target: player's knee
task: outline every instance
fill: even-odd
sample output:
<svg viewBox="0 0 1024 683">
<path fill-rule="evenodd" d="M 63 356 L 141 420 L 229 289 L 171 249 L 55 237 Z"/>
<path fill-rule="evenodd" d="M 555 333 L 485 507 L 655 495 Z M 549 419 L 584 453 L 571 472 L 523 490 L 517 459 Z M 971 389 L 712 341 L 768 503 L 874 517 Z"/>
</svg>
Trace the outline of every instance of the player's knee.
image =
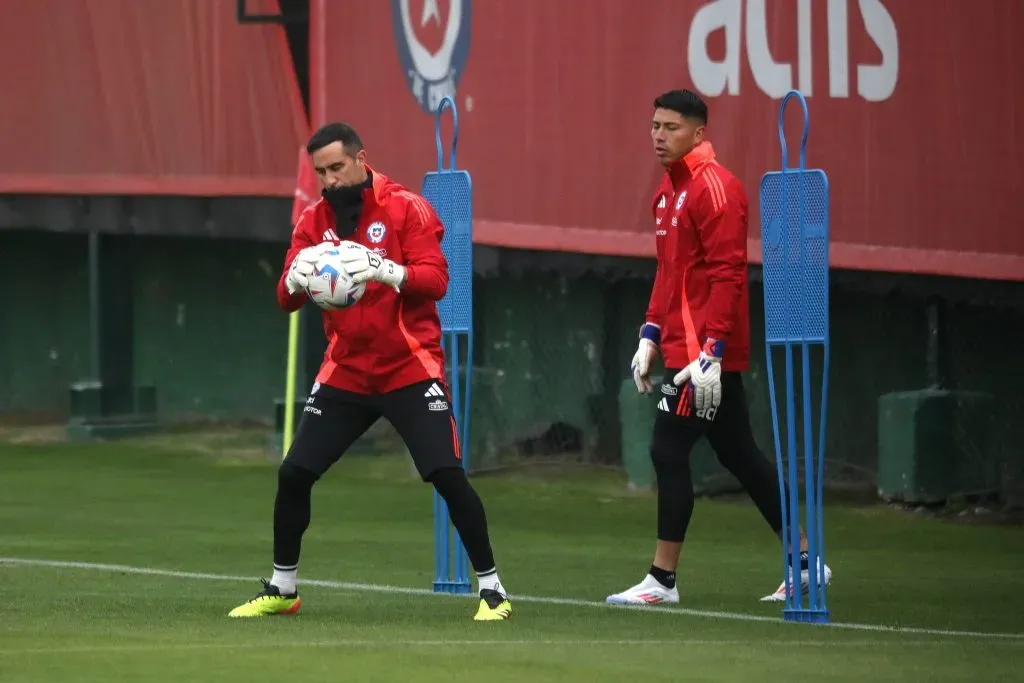
<svg viewBox="0 0 1024 683">
<path fill-rule="evenodd" d="M 289 491 L 295 491 L 310 490 L 318 478 L 315 474 L 286 460 L 280 466 L 278 472 L 278 482 L 279 488 Z"/>
<path fill-rule="evenodd" d="M 469 488 L 469 483 L 464 470 L 460 467 L 446 467 L 437 470 L 430 475 L 427 479 L 434 487 L 438 494 L 447 501 L 463 492 Z"/>
</svg>

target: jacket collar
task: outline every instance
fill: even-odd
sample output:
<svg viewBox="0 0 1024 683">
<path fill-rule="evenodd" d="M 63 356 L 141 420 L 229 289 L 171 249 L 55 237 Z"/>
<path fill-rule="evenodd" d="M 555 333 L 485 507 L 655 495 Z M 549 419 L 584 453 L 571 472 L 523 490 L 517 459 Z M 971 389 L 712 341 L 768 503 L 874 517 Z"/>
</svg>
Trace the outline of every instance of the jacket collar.
<svg viewBox="0 0 1024 683">
<path fill-rule="evenodd" d="M 388 178 L 381 173 L 377 171 L 367 163 L 363 163 L 371 176 L 372 182 L 372 188 L 366 192 L 372 192 L 372 196 L 375 202 L 380 206 L 384 206 L 384 189 L 388 182 Z"/>
<path fill-rule="evenodd" d="M 712 144 L 705 139 L 697 145 L 679 161 L 674 163 L 668 167 L 668 172 L 674 182 L 687 177 L 694 177 L 704 166 L 715 161 L 716 157 Z"/>
</svg>

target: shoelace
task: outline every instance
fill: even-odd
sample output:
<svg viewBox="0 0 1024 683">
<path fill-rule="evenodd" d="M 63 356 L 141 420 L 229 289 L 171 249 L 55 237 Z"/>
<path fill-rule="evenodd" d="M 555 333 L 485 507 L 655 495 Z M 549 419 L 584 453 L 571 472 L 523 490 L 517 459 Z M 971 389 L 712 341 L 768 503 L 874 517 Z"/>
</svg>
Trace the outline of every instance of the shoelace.
<svg viewBox="0 0 1024 683">
<path fill-rule="evenodd" d="M 252 601 L 269 598 L 270 597 L 279 597 L 280 593 L 278 589 L 270 584 L 268 580 L 261 578 L 261 581 L 263 586 L 263 590 L 256 594 L 251 600 Z"/>
<path fill-rule="evenodd" d="M 505 601 L 505 597 L 498 592 L 493 590 L 486 589 L 481 592 L 481 597 L 490 609 L 498 607 L 501 603 Z"/>
</svg>

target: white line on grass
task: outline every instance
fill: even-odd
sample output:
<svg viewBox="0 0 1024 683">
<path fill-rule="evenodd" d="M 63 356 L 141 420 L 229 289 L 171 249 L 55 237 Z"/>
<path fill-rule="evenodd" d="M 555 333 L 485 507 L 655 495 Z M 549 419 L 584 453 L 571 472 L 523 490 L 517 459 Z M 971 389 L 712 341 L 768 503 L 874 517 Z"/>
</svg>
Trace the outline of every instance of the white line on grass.
<svg viewBox="0 0 1024 683">
<path fill-rule="evenodd" d="M 428 647 L 432 649 L 452 647 L 492 646 L 557 647 L 621 646 L 630 647 L 668 646 L 713 647 L 775 647 L 774 643 L 760 639 L 737 640 L 689 639 L 675 640 L 560 640 L 556 639 L 466 640 L 370 640 L 348 639 L 317 641 L 274 641 L 274 649 L 303 648 L 361 648 Z M 161 643 L 148 643 L 60 647 L 0 648 L 0 655 L 107 653 L 252 649 L 252 643 L 167 642 Z M 873 648 L 889 645 L 902 648 L 908 646 L 943 647 L 942 643 L 936 640 L 898 641 L 881 642 L 876 640 L 845 641 L 825 640 L 787 641 L 785 646 L 802 647 L 847 648 Z"/>
<path fill-rule="evenodd" d="M 655 607 L 645 606 L 610 605 L 604 602 L 577 599 L 510 594 L 510 598 L 518 602 L 582 607 L 642 610 L 650 612 L 749 622 L 761 622 L 792 625 L 788 622 L 783 622 L 779 616 L 771 616 L 687 608 L 661 605 Z M 246 576 L 190 572 L 123 565 L 7 557 L 0 557 L 0 564 L 12 565 L 75 569 L 200 580 L 231 581 L 256 581 L 256 577 Z M 1024 633 L 986 632 L 839 622 L 829 622 L 826 626 L 832 628 L 866 631 L 940 636 L 1024 640 Z M 320 580 L 300 579 L 299 583 L 303 585 L 367 592 L 382 592 L 417 596 L 472 597 L 464 595 L 452 596 L 426 589 L 384 585 Z"/>
</svg>

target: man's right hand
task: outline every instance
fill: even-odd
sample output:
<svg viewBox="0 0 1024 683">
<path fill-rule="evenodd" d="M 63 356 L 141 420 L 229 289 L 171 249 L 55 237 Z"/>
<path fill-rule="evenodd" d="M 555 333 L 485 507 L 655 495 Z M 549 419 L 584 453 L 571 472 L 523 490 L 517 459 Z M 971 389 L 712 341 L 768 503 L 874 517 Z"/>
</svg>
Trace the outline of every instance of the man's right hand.
<svg viewBox="0 0 1024 683">
<path fill-rule="evenodd" d="M 649 378 L 651 368 L 658 349 L 657 343 L 660 338 L 660 327 L 647 323 L 641 327 L 639 346 L 631 362 L 631 368 L 635 385 L 640 394 L 649 394 L 653 392 L 653 387 Z"/>
<path fill-rule="evenodd" d="M 315 264 L 324 252 L 336 246 L 330 242 L 326 242 L 319 245 L 307 247 L 298 252 L 292 262 L 285 280 L 285 284 L 289 294 L 293 295 L 307 287 L 309 276 L 313 274 Z"/>
</svg>

